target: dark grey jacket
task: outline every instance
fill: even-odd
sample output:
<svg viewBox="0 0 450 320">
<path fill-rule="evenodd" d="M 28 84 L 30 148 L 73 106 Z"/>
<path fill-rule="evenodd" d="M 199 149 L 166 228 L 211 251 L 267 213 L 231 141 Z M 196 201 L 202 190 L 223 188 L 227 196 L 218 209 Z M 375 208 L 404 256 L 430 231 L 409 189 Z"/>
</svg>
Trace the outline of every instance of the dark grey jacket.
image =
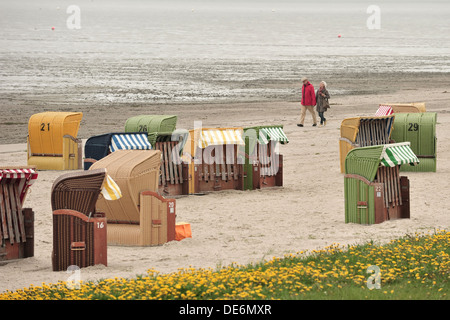
<svg viewBox="0 0 450 320">
<path fill-rule="evenodd" d="M 324 88 L 322 92 L 323 94 L 324 92 L 325 97 L 324 97 L 321 95 L 319 95 L 319 90 L 321 89 L 317 89 L 316 94 L 316 106 L 317 112 L 324 112 L 326 111 L 323 106 L 324 106 L 325 99 L 329 99 L 330 97 L 330 96 L 326 88 Z"/>
</svg>

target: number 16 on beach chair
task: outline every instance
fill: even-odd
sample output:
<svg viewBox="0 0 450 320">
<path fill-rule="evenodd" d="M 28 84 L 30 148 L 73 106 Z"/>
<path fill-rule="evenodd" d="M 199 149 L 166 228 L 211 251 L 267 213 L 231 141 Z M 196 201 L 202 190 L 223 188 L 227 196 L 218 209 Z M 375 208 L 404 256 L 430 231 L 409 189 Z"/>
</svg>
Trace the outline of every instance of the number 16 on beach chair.
<svg viewBox="0 0 450 320">
<path fill-rule="evenodd" d="M 7 168 L 3 167 L 0 168 L 0 235 L 1 242 L 0 251 L 0 261 L 31 257 L 34 256 L 34 213 L 31 208 L 22 208 L 28 189 L 38 177 L 34 167 L 27 166 L 25 167 L 11 167 Z"/>
</svg>

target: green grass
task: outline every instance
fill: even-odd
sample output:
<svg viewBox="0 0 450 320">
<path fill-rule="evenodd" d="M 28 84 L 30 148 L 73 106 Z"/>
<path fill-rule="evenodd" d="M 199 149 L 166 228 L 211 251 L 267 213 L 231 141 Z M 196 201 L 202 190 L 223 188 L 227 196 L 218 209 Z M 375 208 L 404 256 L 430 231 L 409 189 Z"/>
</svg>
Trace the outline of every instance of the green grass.
<svg viewBox="0 0 450 320">
<path fill-rule="evenodd" d="M 338 244 L 333 244 L 321 250 L 313 250 L 309 252 L 298 252 L 255 264 L 243 265 L 234 264 L 214 269 L 182 269 L 175 273 L 161 274 L 149 268 L 147 274 L 131 279 L 117 278 L 98 281 L 81 283 L 78 289 L 69 288 L 64 282 L 36 287 L 0 294 L 0 299 L 68 299 L 105 300 L 109 299 L 130 300 L 148 299 L 177 300 L 241 299 L 246 300 L 258 299 L 307 300 L 323 300 L 327 299 L 340 300 L 450 300 L 450 232 L 443 230 L 427 234 L 407 235 L 383 245 L 376 244 L 372 241 L 361 245 L 342 246 Z M 378 266 L 380 289 L 369 289 L 367 282 L 372 273 L 368 273 L 368 267 Z"/>
<path fill-rule="evenodd" d="M 279 297 L 280 299 L 287 300 L 449 300 L 450 294 L 450 288 L 448 282 L 443 283 L 439 286 L 434 287 L 426 286 L 419 282 L 403 280 L 393 284 L 382 285 L 380 289 L 369 289 L 365 286 L 345 286 L 341 288 L 333 288 L 310 292 L 308 294 L 300 295 L 287 294 Z"/>
</svg>

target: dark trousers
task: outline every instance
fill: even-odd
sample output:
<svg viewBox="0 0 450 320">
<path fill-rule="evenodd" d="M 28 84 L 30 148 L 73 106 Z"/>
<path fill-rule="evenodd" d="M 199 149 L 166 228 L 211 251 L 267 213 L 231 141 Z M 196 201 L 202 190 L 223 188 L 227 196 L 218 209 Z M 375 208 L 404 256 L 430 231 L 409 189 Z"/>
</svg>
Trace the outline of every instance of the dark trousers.
<svg viewBox="0 0 450 320">
<path fill-rule="evenodd" d="M 318 112 L 320 119 L 320 124 L 323 124 L 326 120 L 326 118 L 324 116 L 324 112 Z"/>
</svg>

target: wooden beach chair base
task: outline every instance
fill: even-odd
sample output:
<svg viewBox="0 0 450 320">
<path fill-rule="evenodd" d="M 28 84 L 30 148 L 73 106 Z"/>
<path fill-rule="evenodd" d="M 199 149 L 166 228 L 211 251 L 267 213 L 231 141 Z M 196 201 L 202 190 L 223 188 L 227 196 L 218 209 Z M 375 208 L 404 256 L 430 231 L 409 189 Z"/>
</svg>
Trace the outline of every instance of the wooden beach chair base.
<svg viewBox="0 0 450 320">
<path fill-rule="evenodd" d="M 0 168 L 0 261 L 10 260 L 31 257 L 34 255 L 34 213 L 32 209 L 22 207 L 29 187 L 37 177 L 34 167 L 17 167 L 3 168 Z"/>
<path fill-rule="evenodd" d="M 252 176 L 253 184 L 253 189 L 258 189 L 275 187 L 279 187 L 283 186 L 283 156 L 280 154 L 278 154 L 278 162 L 276 165 L 277 169 L 271 168 L 267 166 L 263 167 L 260 162 L 256 162 L 253 166 Z"/>
<path fill-rule="evenodd" d="M 34 256 L 34 211 L 30 208 L 24 208 L 21 213 L 23 217 L 24 225 L 24 229 L 25 241 L 14 242 L 9 239 L 3 239 L 0 248 L 0 261 L 12 260 L 26 258 Z"/>
<path fill-rule="evenodd" d="M 194 164 L 194 189 L 195 193 L 210 192 L 225 190 L 243 190 L 244 186 L 244 168 L 243 164 L 238 163 L 237 152 L 237 146 L 233 145 L 233 150 L 227 150 L 225 145 L 216 146 L 212 145 L 205 148 L 205 151 L 199 148 L 197 154 L 205 153 L 201 163 Z"/>
<path fill-rule="evenodd" d="M 53 242 L 52 263 L 53 271 L 65 271 L 72 265 L 80 267 L 80 268 L 100 264 L 107 266 L 107 224 L 104 214 L 96 213 L 93 217 L 89 217 L 77 211 L 66 209 L 53 211 Z"/>
<path fill-rule="evenodd" d="M 399 181 L 395 192 L 391 187 L 395 184 L 395 179 L 391 179 L 392 183 L 390 187 L 387 181 L 380 182 L 381 178 L 378 178 L 378 182 L 370 182 L 361 176 L 353 174 L 346 174 L 348 190 L 356 190 L 355 198 L 351 197 L 350 203 L 347 202 L 346 223 L 371 224 L 378 224 L 389 220 L 406 219 L 410 219 L 410 197 L 409 180 L 406 176 L 399 177 Z"/>
<path fill-rule="evenodd" d="M 53 215 L 53 242 L 52 261 L 53 271 L 65 271 L 70 266 L 76 266 L 80 268 L 100 264 L 107 265 L 107 221 L 104 213 L 97 212 L 95 206 L 102 189 L 103 184 L 106 177 L 106 169 L 98 169 L 79 172 L 67 173 L 62 175 L 55 180 L 52 187 L 51 200 Z"/>
<path fill-rule="evenodd" d="M 176 204 L 175 199 L 167 199 L 152 191 L 143 191 L 140 195 L 140 203 L 139 207 L 140 213 L 140 220 L 135 222 L 114 220 L 108 220 L 108 230 L 107 237 L 108 245 L 133 246 L 158 246 L 170 241 L 175 240 L 175 236 Z"/>
</svg>

